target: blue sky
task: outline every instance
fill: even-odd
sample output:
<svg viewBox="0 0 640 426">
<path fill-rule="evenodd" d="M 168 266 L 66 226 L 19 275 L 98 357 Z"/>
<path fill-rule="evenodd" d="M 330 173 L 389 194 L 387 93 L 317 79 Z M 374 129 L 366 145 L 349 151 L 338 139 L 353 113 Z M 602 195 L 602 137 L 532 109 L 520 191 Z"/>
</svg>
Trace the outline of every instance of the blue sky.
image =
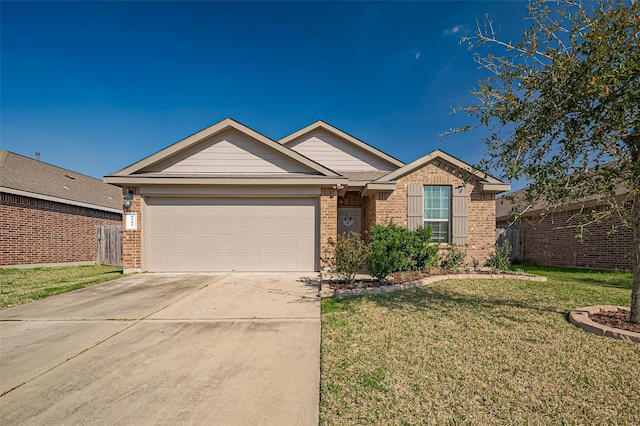
<svg viewBox="0 0 640 426">
<path fill-rule="evenodd" d="M 321 119 L 407 163 L 438 148 L 474 165 L 483 154 L 482 131 L 453 136 L 441 143 L 439 135 L 449 128 L 471 123 L 469 116 L 451 114 L 451 107 L 474 102 L 469 92 L 485 74 L 474 62 L 472 52 L 459 43 L 461 36 L 473 34 L 475 22 L 488 12 L 506 39 L 517 39 L 526 24 L 526 1 L 462 2 L 149 2 L 1 2 L 1 148 L 31 157 L 39 150 L 43 161 L 99 178 L 121 169 L 228 116 L 276 140 Z"/>
</svg>

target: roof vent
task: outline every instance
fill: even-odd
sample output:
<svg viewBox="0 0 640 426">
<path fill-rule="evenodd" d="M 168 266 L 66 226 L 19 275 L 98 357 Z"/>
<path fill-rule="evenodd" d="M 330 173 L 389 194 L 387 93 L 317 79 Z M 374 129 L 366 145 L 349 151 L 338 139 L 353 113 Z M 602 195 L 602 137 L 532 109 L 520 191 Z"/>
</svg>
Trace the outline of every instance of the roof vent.
<svg viewBox="0 0 640 426">
<path fill-rule="evenodd" d="M 76 180 L 74 179 L 76 178 L 68 174 L 66 174 L 65 177 L 72 180 Z"/>
<path fill-rule="evenodd" d="M 40 152 L 35 151 L 37 152 L 35 152 L 35 157 L 37 161 L 40 161 Z"/>
</svg>

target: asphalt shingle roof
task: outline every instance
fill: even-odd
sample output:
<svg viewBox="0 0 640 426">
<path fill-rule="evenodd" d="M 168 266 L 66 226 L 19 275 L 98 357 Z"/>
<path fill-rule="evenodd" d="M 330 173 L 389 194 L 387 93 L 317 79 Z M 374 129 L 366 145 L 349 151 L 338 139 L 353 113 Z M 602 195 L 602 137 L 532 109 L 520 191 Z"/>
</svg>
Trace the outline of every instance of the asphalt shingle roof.
<svg viewBox="0 0 640 426">
<path fill-rule="evenodd" d="M 4 150 L 0 150 L 0 187 L 58 198 L 72 202 L 88 204 L 118 210 L 122 208 L 122 188 L 104 183 L 100 180 L 75 172 Z"/>
<path fill-rule="evenodd" d="M 363 171 L 365 172 L 357 171 L 341 171 L 337 172 L 351 181 L 373 181 L 381 177 L 390 173 L 390 171 Z"/>
</svg>

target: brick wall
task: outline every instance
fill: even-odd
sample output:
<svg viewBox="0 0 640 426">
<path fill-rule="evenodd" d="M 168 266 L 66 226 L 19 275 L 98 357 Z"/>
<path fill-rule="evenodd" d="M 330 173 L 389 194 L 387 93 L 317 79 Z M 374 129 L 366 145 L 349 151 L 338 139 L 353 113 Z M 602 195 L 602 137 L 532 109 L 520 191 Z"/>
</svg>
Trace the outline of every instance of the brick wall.
<svg viewBox="0 0 640 426">
<path fill-rule="evenodd" d="M 365 223 L 369 223 L 375 217 L 375 223 L 384 224 L 391 220 L 396 224 L 407 227 L 407 186 L 411 184 L 432 185 L 450 185 L 454 188 L 464 183 L 464 178 L 459 169 L 443 162 L 433 161 L 425 166 L 397 180 L 396 189 L 391 193 L 379 193 L 375 195 L 375 199 L 365 202 Z M 495 248 L 495 195 L 480 192 L 476 181 L 467 182 L 467 190 L 469 194 L 468 205 L 468 245 L 464 249 L 467 255 L 466 264 L 471 265 L 475 259 L 481 266 Z"/>
<path fill-rule="evenodd" d="M 337 236 L 337 202 L 338 198 L 336 189 L 330 188 L 322 188 L 320 198 L 320 256 L 322 257 L 328 245 L 327 242 L 330 238 L 335 240 Z M 325 266 L 320 264 L 321 269 Z"/>
<path fill-rule="evenodd" d="M 511 227 L 522 229 L 523 247 L 523 263 L 552 266 L 580 267 L 598 269 L 607 269 L 632 270 L 632 241 L 633 233 L 631 228 L 623 223 L 617 214 L 613 214 L 606 220 L 587 226 L 583 241 L 576 237 L 578 232 L 575 227 L 577 223 L 576 210 L 564 212 L 553 213 L 545 217 L 528 218 Z M 506 227 L 508 223 L 502 222 L 497 227 Z"/>
<path fill-rule="evenodd" d="M 0 265 L 9 265 L 78 262 L 96 261 L 96 225 L 119 225 L 122 219 L 120 214 L 5 193 L 0 193 Z"/>
<path fill-rule="evenodd" d="M 338 196 L 337 207 L 362 207 L 364 202 L 358 191 L 347 191 L 344 196 Z"/>
<path fill-rule="evenodd" d="M 467 260 L 473 263 L 474 258 L 478 262 L 479 266 L 483 266 L 490 254 L 495 251 L 496 231 L 496 208 L 495 195 L 490 193 L 481 193 L 476 184 L 470 192 L 470 200 L 468 204 L 468 245 L 466 249 L 467 255 Z"/>
<path fill-rule="evenodd" d="M 372 195 L 374 196 L 364 197 L 363 204 L 363 231 L 364 241 L 368 243 L 370 240 L 370 230 L 372 225 L 376 223 L 376 202 L 377 194 Z"/>
<path fill-rule="evenodd" d="M 126 218 L 123 214 L 122 222 L 123 228 L 123 269 L 127 270 L 130 269 L 138 270 L 142 269 L 142 228 L 143 222 L 142 211 L 143 201 L 138 187 L 125 187 L 124 190 L 125 195 L 129 191 L 133 191 L 133 198 L 131 207 L 127 213 L 137 213 L 137 230 L 126 230 Z"/>
</svg>

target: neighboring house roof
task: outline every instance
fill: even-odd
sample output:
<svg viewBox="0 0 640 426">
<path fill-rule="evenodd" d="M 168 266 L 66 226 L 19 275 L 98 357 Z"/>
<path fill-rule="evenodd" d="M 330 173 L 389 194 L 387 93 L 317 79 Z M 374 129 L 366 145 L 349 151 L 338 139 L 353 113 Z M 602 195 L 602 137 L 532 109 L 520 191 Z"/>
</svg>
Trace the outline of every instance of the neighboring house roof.
<svg viewBox="0 0 640 426">
<path fill-rule="evenodd" d="M 0 192 L 24 196 L 118 213 L 122 212 L 122 191 L 119 187 L 106 184 L 97 179 L 8 151 L 0 150 Z"/>
<path fill-rule="evenodd" d="M 433 161 L 440 160 L 450 164 L 464 173 L 471 175 L 480 182 L 480 191 L 485 192 L 498 193 L 510 190 L 510 185 L 503 182 L 485 173 L 454 157 L 440 150 L 436 150 L 402 167 L 375 180 L 373 183 L 380 184 L 389 183 L 394 181 Z"/>
<path fill-rule="evenodd" d="M 214 184 L 219 183 L 264 184 L 285 183 L 289 184 L 308 183 L 329 184 L 346 183 L 346 179 L 334 171 L 230 118 L 227 118 L 113 174 L 105 176 L 105 182 L 120 184 L 176 183 L 187 184 Z"/>
<path fill-rule="evenodd" d="M 578 209 L 583 206 L 588 207 L 603 205 L 608 204 L 612 199 L 611 194 L 596 194 L 581 200 L 575 199 L 569 200 L 565 203 L 560 205 L 551 205 L 543 200 L 538 201 L 532 204 L 525 203 L 525 196 L 527 187 L 504 195 L 496 200 L 496 222 L 505 221 L 510 219 L 514 213 L 518 213 L 528 217 L 534 216 L 543 212 L 555 212 L 570 211 Z M 615 200 L 619 202 L 623 201 L 628 195 L 630 191 L 624 184 L 619 184 L 615 191 Z"/>
<path fill-rule="evenodd" d="M 380 169 L 389 171 L 404 166 L 403 162 L 382 151 L 321 120 L 319 120 L 279 140 L 282 145 L 288 146 L 295 150 L 300 152 L 317 161 L 320 161 L 316 155 L 322 155 L 317 150 L 317 145 L 301 149 L 296 145 L 308 142 L 305 136 L 310 136 L 322 131 L 337 137 L 348 145 L 355 147 L 361 153 L 363 152 L 376 159 L 379 165 L 385 165 Z M 347 171 L 348 167 L 347 168 L 335 169 L 338 171 Z M 335 147 L 337 151 L 341 148 Z M 377 167 L 370 167 L 373 170 Z M 327 156 L 327 151 L 323 153 Z"/>
</svg>

